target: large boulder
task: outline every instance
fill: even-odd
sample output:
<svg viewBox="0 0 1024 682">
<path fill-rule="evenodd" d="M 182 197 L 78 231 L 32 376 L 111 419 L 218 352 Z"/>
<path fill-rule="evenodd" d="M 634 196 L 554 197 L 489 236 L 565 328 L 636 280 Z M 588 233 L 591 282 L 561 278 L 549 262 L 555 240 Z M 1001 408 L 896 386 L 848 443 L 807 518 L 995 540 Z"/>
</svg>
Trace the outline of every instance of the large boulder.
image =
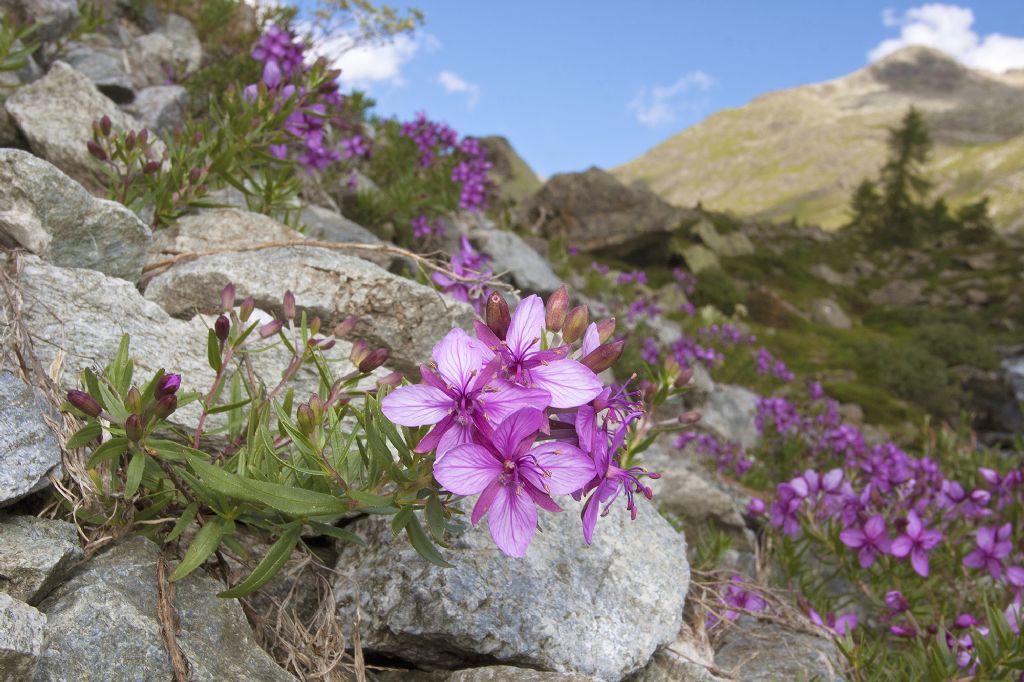
<svg viewBox="0 0 1024 682">
<path fill-rule="evenodd" d="M 698 396 L 701 400 L 688 406 L 701 412 L 701 425 L 719 438 L 737 442 L 745 449 L 749 449 L 759 440 L 759 433 L 755 422 L 759 397 L 750 390 L 740 386 L 723 384 L 716 384 L 713 390 L 706 394 Z"/>
<path fill-rule="evenodd" d="M 506 273 L 515 286 L 528 293 L 549 294 L 561 286 L 561 279 L 555 274 L 547 260 L 515 233 L 497 229 L 473 231 L 470 235 L 471 240 L 479 250 L 491 257 L 490 266 L 495 273 Z"/>
<path fill-rule="evenodd" d="M 303 209 L 300 219 L 304 227 L 304 234 L 311 239 L 341 243 L 350 243 L 374 245 L 382 245 L 386 243 L 367 229 L 333 210 L 316 205 L 311 204 Z M 353 249 L 347 253 L 375 263 L 390 270 L 396 262 L 396 255 L 380 251 Z"/>
<path fill-rule="evenodd" d="M 500 199 L 513 203 L 520 203 L 526 200 L 542 187 L 542 181 L 510 144 L 507 138 L 500 136 L 489 136 L 478 139 L 486 152 L 487 159 L 492 165 L 488 175 L 495 185 L 495 191 Z"/>
<path fill-rule="evenodd" d="M 577 503 L 568 497 L 559 501 L 568 512 L 540 514 L 540 527 L 524 559 L 508 558 L 494 544 L 484 522 L 450 538 L 450 549 L 441 551 L 454 568 L 441 569 L 421 559 L 405 538 L 393 538 L 387 519 L 367 518 L 348 527 L 368 541 L 368 547 L 341 547 L 335 588 L 341 624 L 351 623 L 357 603 L 362 613 L 361 639 L 364 649 L 403 659 L 424 667 L 454 667 L 467 662 L 487 660 L 553 671 L 592 675 L 605 680 L 618 680 L 644 666 L 657 648 L 674 640 L 680 628 L 683 605 L 689 582 L 685 540 L 644 500 L 639 501 L 639 517 L 632 523 L 624 504 L 617 504 L 599 523 L 591 546 L 582 539 Z M 643 557 L 643 570 L 637 570 L 638 557 Z"/>
<path fill-rule="evenodd" d="M 61 462 L 61 455 L 55 436 L 43 417 L 48 408 L 44 400 L 18 376 L 8 370 L 0 371 L 0 396 L 4 397 L 0 405 L 0 508 L 46 486 L 48 473 Z"/>
<path fill-rule="evenodd" d="M 145 295 L 173 316 L 186 316 L 197 310 L 210 313 L 219 309 L 220 290 L 228 282 L 233 282 L 239 297 L 252 296 L 260 309 L 280 311 L 283 292 L 291 289 L 302 306 L 323 320 L 325 330 L 351 315 L 361 318 L 354 334 L 365 338 L 373 345 L 384 345 L 391 349 L 390 365 L 402 371 L 414 371 L 418 364 L 429 361 L 432 347 L 454 326 L 468 327 L 473 318 L 472 308 L 411 280 L 400 277 L 364 260 L 319 247 L 290 246 L 269 248 L 256 252 L 227 252 L 180 262 L 154 277 L 148 284 Z"/>
<path fill-rule="evenodd" d="M 179 85 L 156 85 L 138 91 L 133 102 L 125 108 L 128 112 L 137 117 L 143 126 L 162 135 L 168 135 L 183 127 L 188 104 L 188 94 L 186 89 Z"/>
<path fill-rule="evenodd" d="M 31 679 L 43 647 L 46 617 L 36 609 L 0 591 L 0 679 L 4 682 L 18 682 Z"/>
<path fill-rule="evenodd" d="M 109 275 L 133 281 L 139 280 L 152 237 L 151 231 L 132 211 L 115 202 L 95 198 L 79 184 L 48 162 L 20 150 L 0 149 L 0 244 L 23 248 L 61 266 L 94 269 Z"/>
<path fill-rule="evenodd" d="M 75 526 L 65 521 L 38 518 L 29 516 L 19 516 L 0 520 L 0 590 L 19 600 L 36 605 L 55 587 L 61 583 L 73 567 L 84 558 Z"/>
<path fill-rule="evenodd" d="M 98 162 L 88 153 L 86 143 L 92 136 L 92 124 L 106 115 L 110 118 L 114 133 L 142 127 L 133 118 L 119 109 L 114 102 L 102 94 L 88 77 L 61 61 L 56 61 L 43 78 L 20 88 L 3 103 L 28 141 L 32 151 L 92 190 L 101 186 Z"/>
<path fill-rule="evenodd" d="M 45 642 L 34 679 L 39 682 L 85 682 L 113 680 L 165 681 L 172 678 L 172 670 L 158 619 L 157 565 L 160 550 L 156 544 L 138 536 L 125 540 L 81 567 L 73 577 L 39 605 L 47 618 Z M 174 607 L 181 627 L 175 638 L 190 666 L 193 681 L 258 680 L 269 682 L 294 682 L 294 678 L 283 670 L 257 644 L 238 601 L 217 598 L 224 585 L 200 571 L 175 584 Z"/>
<path fill-rule="evenodd" d="M 558 174 L 549 179 L 525 205 L 524 222 L 529 225 L 538 225 L 542 234 L 548 237 L 560 237 L 569 245 L 588 251 L 609 251 L 621 258 L 628 258 L 635 254 L 645 260 L 665 260 L 669 255 L 661 245 L 691 212 L 670 205 L 645 188 L 626 186 L 604 170 L 593 167 L 581 173 Z"/>
<path fill-rule="evenodd" d="M 707 218 L 700 220 L 690 231 L 699 238 L 707 248 L 720 257 L 731 257 L 745 255 L 754 253 L 754 245 L 744 232 L 737 230 L 724 233 L 719 232 L 713 223 Z"/>
<path fill-rule="evenodd" d="M 737 678 L 749 682 L 776 682 L 780 680 L 819 680 L 823 682 L 837 682 L 843 679 L 841 656 L 830 639 L 823 632 L 819 634 L 795 629 L 777 623 L 762 621 L 750 616 L 742 616 L 729 625 L 716 651 L 715 663 L 718 668 L 736 673 Z"/>
<path fill-rule="evenodd" d="M 91 80 L 100 92 L 119 104 L 131 102 L 135 97 L 133 83 L 126 70 L 124 51 L 118 48 L 99 45 L 92 45 L 81 42 L 73 42 L 67 46 L 62 56 L 68 64 Z"/>
</svg>

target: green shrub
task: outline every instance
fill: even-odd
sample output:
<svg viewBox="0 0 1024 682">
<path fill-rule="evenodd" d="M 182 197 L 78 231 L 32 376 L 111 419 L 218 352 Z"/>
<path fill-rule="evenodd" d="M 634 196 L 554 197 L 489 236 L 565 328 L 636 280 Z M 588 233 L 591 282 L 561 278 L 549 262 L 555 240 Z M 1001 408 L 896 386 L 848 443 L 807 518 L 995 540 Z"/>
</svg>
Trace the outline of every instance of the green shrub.
<svg viewBox="0 0 1024 682">
<path fill-rule="evenodd" d="M 923 325 L 914 335 L 915 345 L 944 361 L 947 366 L 970 365 L 985 369 L 994 368 L 998 363 L 998 359 L 987 337 L 973 329 L 961 324 L 949 323 Z"/>
<path fill-rule="evenodd" d="M 862 359 L 861 365 L 867 381 L 877 383 L 897 397 L 912 402 L 937 415 L 948 415 L 954 407 L 955 393 L 950 381 L 943 361 L 922 348 L 909 344 L 899 344 L 878 339 L 859 341 L 856 348 Z"/>
<path fill-rule="evenodd" d="M 746 296 L 731 278 L 719 269 L 712 269 L 702 272 L 698 277 L 692 301 L 697 306 L 711 305 L 727 315 L 732 315 L 737 304 L 745 303 Z"/>
</svg>

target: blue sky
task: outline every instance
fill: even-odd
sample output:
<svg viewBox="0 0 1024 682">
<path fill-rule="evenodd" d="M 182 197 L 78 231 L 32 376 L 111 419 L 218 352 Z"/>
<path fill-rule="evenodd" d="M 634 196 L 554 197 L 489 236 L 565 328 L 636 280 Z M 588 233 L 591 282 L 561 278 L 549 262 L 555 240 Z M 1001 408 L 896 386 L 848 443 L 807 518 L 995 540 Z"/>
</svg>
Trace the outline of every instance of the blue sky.
<svg viewBox="0 0 1024 682">
<path fill-rule="evenodd" d="M 997 71 L 1024 66 L 1024 0 L 1001 0 L 958 5 L 834 0 L 763 2 L 635 2 L 530 0 L 496 1 L 421 0 L 410 4 L 424 11 L 427 23 L 417 35 L 386 46 L 349 51 L 342 59 L 343 79 L 366 90 L 378 101 L 378 114 L 406 118 L 421 110 L 469 135 L 504 134 L 534 169 L 543 176 L 597 166 L 608 168 L 628 161 L 673 134 L 722 109 L 739 106 L 765 92 L 835 78 L 865 66 L 870 59 L 909 43 L 923 43 L 946 49 L 969 65 Z"/>
</svg>

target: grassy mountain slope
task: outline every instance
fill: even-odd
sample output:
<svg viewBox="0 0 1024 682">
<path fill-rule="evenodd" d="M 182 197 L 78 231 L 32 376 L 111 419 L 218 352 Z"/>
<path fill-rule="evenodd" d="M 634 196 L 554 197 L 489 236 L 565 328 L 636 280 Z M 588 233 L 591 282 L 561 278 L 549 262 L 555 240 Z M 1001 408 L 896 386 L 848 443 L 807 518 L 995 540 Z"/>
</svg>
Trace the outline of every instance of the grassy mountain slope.
<svg viewBox="0 0 1024 682">
<path fill-rule="evenodd" d="M 911 104 L 923 110 L 936 143 L 930 166 L 937 190 L 955 205 L 987 195 L 999 229 L 1017 230 L 1024 226 L 1024 72 L 1017 70 L 1002 75 L 968 69 L 940 51 L 911 46 L 844 78 L 764 95 L 737 109 L 724 110 L 666 140 L 638 158 L 611 171 L 626 182 L 641 181 L 670 202 L 687 207 L 700 201 L 707 208 L 772 219 L 792 218 L 834 229 L 846 222 L 849 195 L 862 178 L 874 175 L 884 159 L 887 128 L 896 125 Z"/>
</svg>

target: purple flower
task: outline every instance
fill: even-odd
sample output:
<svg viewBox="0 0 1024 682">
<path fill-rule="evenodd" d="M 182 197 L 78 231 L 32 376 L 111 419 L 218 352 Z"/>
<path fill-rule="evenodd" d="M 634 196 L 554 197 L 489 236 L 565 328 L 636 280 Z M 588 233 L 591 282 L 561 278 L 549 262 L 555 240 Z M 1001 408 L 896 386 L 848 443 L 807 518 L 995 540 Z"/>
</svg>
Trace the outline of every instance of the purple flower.
<svg viewBox="0 0 1024 682">
<path fill-rule="evenodd" d="M 912 510 L 907 514 L 907 526 L 904 533 L 895 539 L 891 545 L 891 554 L 899 558 L 910 556 L 912 568 L 922 577 L 928 577 L 929 571 L 928 552 L 940 542 L 943 536 L 940 531 L 927 529 L 916 512 Z"/>
<path fill-rule="evenodd" d="M 730 578 L 732 583 L 726 589 L 722 599 L 723 603 L 732 609 L 725 611 L 724 617 L 729 620 L 734 620 L 739 617 L 740 613 L 734 609 L 747 612 L 759 612 L 765 610 L 767 605 L 765 600 L 755 592 L 743 589 L 741 576 L 735 575 Z"/>
<path fill-rule="evenodd" d="M 480 494 L 470 517 L 474 525 L 487 513 L 490 533 L 496 544 L 503 552 L 514 557 L 523 557 L 537 526 L 537 505 L 550 511 L 561 511 L 550 495 L 566 494 L 578 489 L 594 476 L 594 464 L 587 455 L 572 445 L 558 441 L 550 441 L 534 446 L 534 441 L 547 420 L 540 410 L 526 408 L 511 414 L 489 437 L 477 431 L 475 442 L 461 445 L 453 449 L 435 465 L 434 476 L 445 489 L 458 495 Z"/>
<path fill-rule="evenodd" d="M 432 273 L 431 279 L 446 293 L 459 300 L 471 303 L 478 314 L 482 314 L 482 303 L 486 296 L 488 286 L 493 275 L 492 271 L 486 267 L 486 262 L 490 260 L 486 255 L 476 253 L 467 237 L 463 235 L 460 240 L 460 248 L 453 253 L 450 263 L 452 272 L 464 280 L 455 280 L 439 272 Z"/>
<path fill-rule="evenodd" d="M 519 409 L 529 407 L 540 409 L 546 408 L 551 396 L 545 391 L 525 388 L 496 377 L 500 363 L 484 345 L 457 327 L 450 331 L 434 348 L 432 353 L 437 373 L 426 367 L 420 368 L 424 383 L 398 388 L 383 399 L 381 406 L 383 412 L 392 422 L 405 426 L 436 425 L 416 446 L 416 452 L 425 453 L 436 448 L 439 461 L 454 447 L 471 441 L 473 427 L 489 430 Z"/>
<path fill-rule="evenodd" d="M 812 623 L 827 630 L 840 637 L 845 637 L 848 633 L 852 633 L 857 624 L 857 616 L 853 613 L 836 616 L 832 613 L 828 613 L 825 620 L 812 608 L 808 608 L 808 615 Z"/>
<path fill-rule="evenodd" d="M 532 295 L 520 301 L 511 317 L 511 321 L 504 340 L 499 339 L 486 325 L 476 322 L 475 327 L 478 338 L 501 359 L 505 376 L 515 383 L 523 386 L 545 390 L 551 395 L 551 407 L 560 409 L 577 407 L 589 402 L 598 396 L 603 388 L 602 383 L 592 371 L 577 361 L 567 358 L 568 346 L 545 350 L 541 349 L 541 340 L 545 333 L 545 311 L 540 297 Z"/>
<path fill-rule="evenodd" d="M 368 157 L 370 153 L 370 147 L 361 135 L 356 135 L 342 140 L 342 145 L 345 159 L 356 157 Z"/>
<path fill-rule="evenodd" d="M 876 555 L 889 553 L 891 542 L 888 537 L 884 517 L 880 514 L 873 515 L 864 523 L 862 528 L 848 528 L 842 531 L 839 536 L 842 542 L 847 546 L 858 551 L 859 562 L 861 567 L 866 569 L 874 563 Z"/>
<path fill-rule="evenodd" d="M 894 611 L 899 612 L 906 611 L 909 607 L 909 603 L 899 590 L 894 590 L 886 593 L 884 600 L 886 606 Z"/>
<path fill-rule="evenodd" d="M 1003 568 L 1002 559 L 1011 553 L 1013 546 L 1011 539 L 1012 526 L 1009 522 L 997 528 L 985 526 L 979 528 L 976 532 L 976 548 L 964 557 L 963 563 L 969 567 L 977 569 L 986 568 L 993 579 L 999 579 L 1002 574 Z"/>
<path fill-rule="evenodd" d="M 763 515 L 765 513 L 766 507 L 764 501 L 759 498 L 753 497 L 748 503 L 745 509 L 747 516 L 756 517 Z"/>
</svg>

